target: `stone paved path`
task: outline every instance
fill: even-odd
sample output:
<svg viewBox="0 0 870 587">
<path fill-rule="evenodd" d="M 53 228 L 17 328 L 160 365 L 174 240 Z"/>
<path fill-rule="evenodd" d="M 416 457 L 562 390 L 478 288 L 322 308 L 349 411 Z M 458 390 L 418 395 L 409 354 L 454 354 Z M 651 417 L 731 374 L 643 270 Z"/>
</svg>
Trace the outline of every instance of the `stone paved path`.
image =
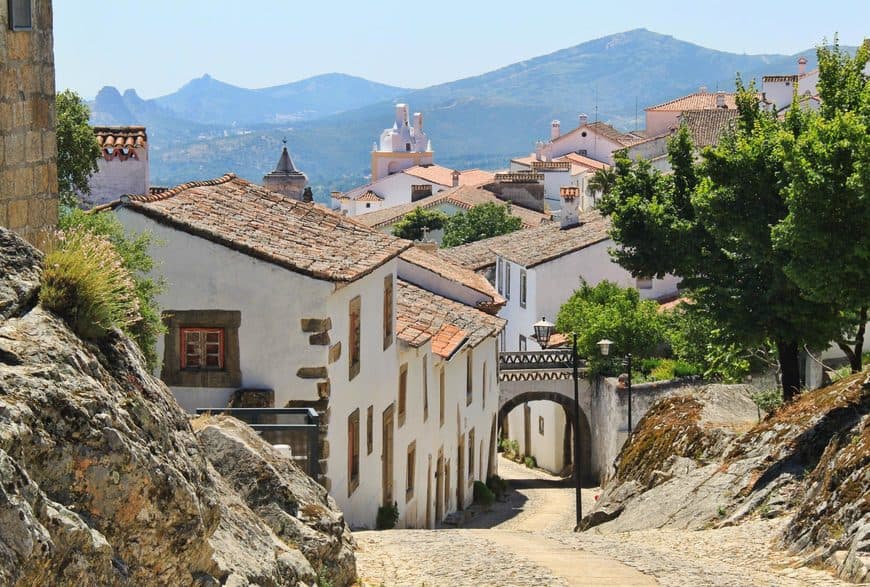
<svg viewBox="0 0 870 587">
<path fill-rule="evenodd" d="M 500 459 L 500 472 L 515 490 L 508 501 L 474 518 L 461 529 L 372 531 L 354 533 L 360 546 L 357 554 L 358 572 L 365 585 L 445 585 L 452 587 L 471 585 L 527 586 L 606 585 L 664 585 L 763 586 L 846 585 L 824 571 L 789 567 L 797 562 L 771 546 L 771 538 L 777 535 L 785 519 L 762 520 L 724 529 L 695 532 L 656 530 L 607 535 L 590 532 L 574 534 L 574 489 L 547 474 Z M 584 510 L 592 507 L 597 489 L 584 490 Z"/>
</svg>

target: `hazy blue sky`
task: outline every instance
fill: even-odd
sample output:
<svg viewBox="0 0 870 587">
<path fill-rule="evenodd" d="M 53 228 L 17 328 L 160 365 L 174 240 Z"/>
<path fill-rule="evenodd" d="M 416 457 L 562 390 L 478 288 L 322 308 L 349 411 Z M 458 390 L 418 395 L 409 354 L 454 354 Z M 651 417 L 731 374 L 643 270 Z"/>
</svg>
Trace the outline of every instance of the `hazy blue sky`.
<svg viewBox="0 0 870 587">
<path fill-rule="evenodd" d="M 72 88 L 91 98 L 103 85 L 137 89 L 144 98 L 170 93 L 192 78 L 208 73 L 217 79 L 249 88 L 276 85 L 326 72 L 343 72 L 394 85 L 420 87 L 473 75 L 609 34 L 642 27 L 711 48 L 740 53 L 797 53 L 838 32 L 843 45 L 857 45 L 870 31 L 870 0 L 790 0 L 713 0 L 517 2 L 513 0 L 433 0 L 429 2 L 399 2 L 372 0 L 242 0 L 54 0 L 57 88 Z"/>
</svg>

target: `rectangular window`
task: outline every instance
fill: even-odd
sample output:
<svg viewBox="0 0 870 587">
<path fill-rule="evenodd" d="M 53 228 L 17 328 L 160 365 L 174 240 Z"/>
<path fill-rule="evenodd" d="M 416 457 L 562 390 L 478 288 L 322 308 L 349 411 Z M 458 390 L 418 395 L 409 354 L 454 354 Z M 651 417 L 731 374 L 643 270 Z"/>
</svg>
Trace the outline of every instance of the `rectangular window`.
<svg viewBox="0 0 870 587">
<path fill-rule="evenodd" d="M 527 279 L 526 272 L 523 268 L 520 271 L 519 285 L 520 289 L 520 298 L 519 302 L 521 307 L 526 308 L 527 287 Z"/>
<path fill-rule="evenodd" d="M 469 481 L 473 481 L 475 468 L 475 433 L 474 429 L 471 429 L 468 434 L 469 434 L 468 455 L 468 477 Z"/>
<path fill-rule="evenodd" d="M 638 276 L 636 279 L 636 285 L 637 289 L 653 289 L 653 278 L 645 276 Z"/>
<path fill-rule="evenodd" d="M 9 22 L 10 29 L 14 31 L 21 31 L 32 30 L 32 0 L 8 0 Z"/>
<path fill-rule="evenodd" d="M 466 359 L 466 395 L 467 405 L 471 405 L 473 398 L 473 353 L 469 348 Z"/>
<path fill-rule="evenodd" d="M 349 308 L 349 331 L 348 342 L 349 372 L 349 381 L 354 378 L 360 373 L 361 359 L 361 299 L 359 295 L 350 301 Z"/>
<path fill-rule="evenodd" d="M 412 500 L 414 493 L 414 487 L 416 463 L 416 441 L 414 441 L 409 444 L 407 452 L 406 473 L 406 482 L 405 486 L 406 496 L 406 502 Z"/>
<path fill-rule="evenodd" d="M 511 263 L 506 261 L 504 264 L 505 272 L 504 297 L 509 300 L 510 299 L 511 281 L 510 271 Z"/>
<path fill-rule="evenodd" d="M 373 406 L 370 405 L 367 409 L 367 416 L 366 425 L 367 429 L 366 433 L 367 451 L 367 455 L 371 454 L 373 450 Z"/>
<path fill-rule="evenodd" d="M 423 382 L 422 386 L 423 392 L 423 417 L 424 423 L 428 418 L 428 355 L 424 355 L 422 359 L 422 374 Z"/>
<path fill-rule="evenodd" d="M 445 421 L 445 371 L 443 365 L 439 372 L 439 426 L 443 426 Z"/>
<path fill-rule="evenodd" d="M 181 369 L 198 370 L 220 370 L 224 368 L 224 328 L 197 328 L 181 327 L 180 331 L 182 352 L 180 356 L 181 364 Z"/>
<path fill-rule="evenodd" d="M 383 350 L 389 348 L 393 340 L 393 275 L 391 274 L 384 278 L 383 303 Z"/>
<path fill-rule="evenodd" d="M 542 435 L 544 434 L 545 428 L 544 420 L 543 416 L 539 416 L 538 424 L 539 434 Z"/>
<path fill-rule="evenodd" d="M 348 458 L 348 496 L 352 495 L 359 484 L 360 439 L 359 420 L 359 409 L 353 411 L 348 418 L 348 434 L 347 438 Z"/>
<path fill-rule="evenodd" d="M 486 405 L 487 381 L 487 364 L 488 363 L 484 362 L 482 372 L 482 409 L 485 409 Z"/>
<path fill-rule="evenodd" d="M 518 345 L 519 351 L 523 352 L 527 350 L 527 340 L 525 336 L 523 335 L 519 335 L 519 340 Z"/>
<path fill-rule="evenodd" d="M 499 294 L 503 293 L 503 283 L 504 275 L 503 262 L 501 258 L 497 258 L 497 273 L 496 277 L 497 285 L 497 289 Z"/>
<path fill-rule="evenodd" d="M 404 423 L 406 414 L 407 402 L 407 379 L 408 365 L 404 364 L 400 366 L 398 388 L 398 426 L 401 427 Z"/>
</svg>

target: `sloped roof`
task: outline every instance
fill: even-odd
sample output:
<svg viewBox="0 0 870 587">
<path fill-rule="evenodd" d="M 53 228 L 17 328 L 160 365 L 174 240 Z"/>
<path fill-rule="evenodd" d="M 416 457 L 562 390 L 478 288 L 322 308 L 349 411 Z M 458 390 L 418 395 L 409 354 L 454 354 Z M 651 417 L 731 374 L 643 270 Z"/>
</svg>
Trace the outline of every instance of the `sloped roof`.
<svg viewBox="0 0 870 587">
<path fill-rule="evenodd" d="M 356 216 L 356 220 L 368 226 L 375 228 L 381 228 L 393 224 L 412 211 L 417 208 L 429 209 L 445 204 L 449 204 L 465 210 L 484 203 L 493 203 L 504 204 L 509 203 L 499 199 L 491 192 L 482 188 L 473 186 L 458 186 L 421 199 L 414 202 L 389 207 Z M 537 226 L 541 223 L 550 219 L 551 215 L 531 210 L 512 203 L 510 207 L 512 215 L 520 218 L 524 226 Z"/>
<path fill-rule="evenodd" d="M 433 340 L 433 352 L 448 359 L 464 343 L 473 348 L 482 342 L 485 338 L 496 335 L 505 327 L 505 320 L 463 304 L 448 299 L 399 279 L 397 283 L 397 337 L 409 345 L 416 347 L 422 346 L 427 340 Z"/>
<path fill-rule="evenodd" d="M 645 108 L 645 111 L 675 111 L 698 110 L 717 109 L 717 92 L 708 92 L 697 92 L 653 106 Z M 736 108 L 736 93 L 723 92 L 725 100 L 725 105 L 727 109 L 732 109 Z"/>
<path fill-rule="evenodd" d="M 479 271 L 495 264 L 497 258 L 492 248 L 499 244 L 519 237 L 520 233 L 526 235 L 532 228 L 519 231 L 449 248 L 438 249 L 436 253 L 439 257 L 473 271 Z"/>
<path fill-rule="evenodd" d="M 576 165 L 582 166 L 596 170 L 606 169 L 610 167 L 610 165 L 606 163 L 598 161 L 589 157 L 573 153 L 569 153 L 555 160 L 564 160 Z"/>
<path fill-rule="evenodd" d="M 739 112 L 735 109 L 717 109 L 715 110 L 692 110 L 683 112 L 680 116 L 680 121 L 686 124 L 696 148 L 717 144 L 722 133 L 729 128 L 737 119 Z"/>
<path fill-rule="evenodd" d="M 616 129 L 612 125 L 598 121 L 586 125 L 587 128 L 606 138 L 623 146 L 629 146 L 644 139 L 630 133 L 625 133 Z"/>
<path fill-rule="evenodd" d="M 142 147 L 147 146 L 147 138 L 146 127 L 142 126 L 96 126 L 92 128 L 97 142 L 101 149 L 105 148 Z"/>
<path fill-rule="evenodd" d="M 107 207 L 115 207 L 124 204 L 130 209 L 176 229 L 207 239 L 250 256 L 317 279 L 341 282 L 353 281 L 373 271 L 412 245 L 409 241 L 394 238 L 316 204 L 293 200 L 237 177 L 232 173 L 216 179 L 186 183 L 156 194 L 130 196 Z"/>
<path fill-rule="evenodd" d="M 450 281 L 453 281 L 489 297 L 491 301 L 486 308 L 480 308 L 486 311 L 492 309 L 496 311 L 499 307 L 503 306 L 506 300 L 498 293 L 493 285 L 483 276 L 454 262 L 448 261 L 434 253 L 415 246 L 401 253 L 400 258 L 405 261 L 423 268 Z"/>
<path fill-rule="evenodd" d="M 369 190 L 364 193 L 356 198 L 356 201 L 365 202 L 379 202 L 385 199 L 374 192 Z"/>
<path fill-rule="evenodd" d="M 503 239 L 489 247 L 495 254 L 527 268 L 536 266 L 603 241 L 607 240 L 610 223 L 609 219 L 601 215 L 596 209 L 580 215 L 580 224 L 564 230 L 556 223 L 503 235 L 514 238 Z"/>
<path fill-rule="evenodd" d="M 411 167 L 401 172 L 433 183 L 448 186 L 453 186 L 453 174 L 454 170 L 435 164 L 429 165 L 419 165 Z M 470 169 L 472 170 L 461 171 L 459 178 L 459 185 L 480 185 L 491 182 L 494 178 L 494 174 L 477 169 Z"/>
</svg>

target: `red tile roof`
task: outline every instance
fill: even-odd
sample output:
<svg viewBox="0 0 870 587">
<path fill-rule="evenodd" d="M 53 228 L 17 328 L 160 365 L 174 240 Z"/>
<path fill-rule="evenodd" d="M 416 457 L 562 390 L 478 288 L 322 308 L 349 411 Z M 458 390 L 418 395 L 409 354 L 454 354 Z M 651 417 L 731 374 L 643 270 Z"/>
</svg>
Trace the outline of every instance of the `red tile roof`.
<svg viewBox="0 0 870 587">
<path fill-rule="evenodd" d="M 433 340 L 433 351 L 443 357 L 448 358 L 464 343 L 473 348 L 489 337 L 495 336 L 504 328 L 506 321 L 466 305 L 448 299 L 400 279 L 397 282 L 397 337 L 404 342 L 415 347 L 423 346 L 428 340 Z"/>
<path fill-rule="evenodd" d="M 125 205 L 130 209 L 176 229 L 204 238 L 251 256 L 317 279 L 340 282 L 354 281 L 394 258 L 413 244 L 375 230 L 317 204 L 302 202 L 288 198 L 228 173 L 217 179 L 186 183 L 156 194 L 129 196 L 107 207 Z"/>
<path fill-rule="evenodd" d="M 143 147 L 147 145 L 147 140 L 146 127 L 142 126 L 95 126 L 93 129 L 97 142 L 101 149 L 110 148 L 137 147 Z"/>
<path fill-rule="evenodd" d="M 717 92 L 697 92 L 653 106 L 644 109 L 646 111 L 675 111 L 698 110 L 717 109 Z M 736 93 L 730 93 L 724 92 L 726 109 L 732 109 L 736 108 Z"/>
<path fill-rule="evenodd" d="M 739 112 L 735 109 L 718 109 L 714 110 L 692 110 L 683 112 L 680 116 L 681 122 L 686 124 L 696 148 L 707 146 L 716 145 L 722 133 L 731 127 L 737 119 Z"/>
<path fill-rule="evenodd" d="M 420 178 L 426 181 L 446 186 L 453 186 L 453 170 L 436 164 L 430 165 L 419 165 L 403 170 L 405 174 Z M 459 181 L 459 185 L 481 185 L 487 183 L 492 182 L 494 178 L 494 174 L 477 169 L 472 169 L 460 172 Z"/>
<path fill-rule="evenodd" d="M 364 193 L 356 198 L 356 201 L 365 202 L 379 202 L 385 199 L 374 192 L 369 190 Z"/>
</svg>

